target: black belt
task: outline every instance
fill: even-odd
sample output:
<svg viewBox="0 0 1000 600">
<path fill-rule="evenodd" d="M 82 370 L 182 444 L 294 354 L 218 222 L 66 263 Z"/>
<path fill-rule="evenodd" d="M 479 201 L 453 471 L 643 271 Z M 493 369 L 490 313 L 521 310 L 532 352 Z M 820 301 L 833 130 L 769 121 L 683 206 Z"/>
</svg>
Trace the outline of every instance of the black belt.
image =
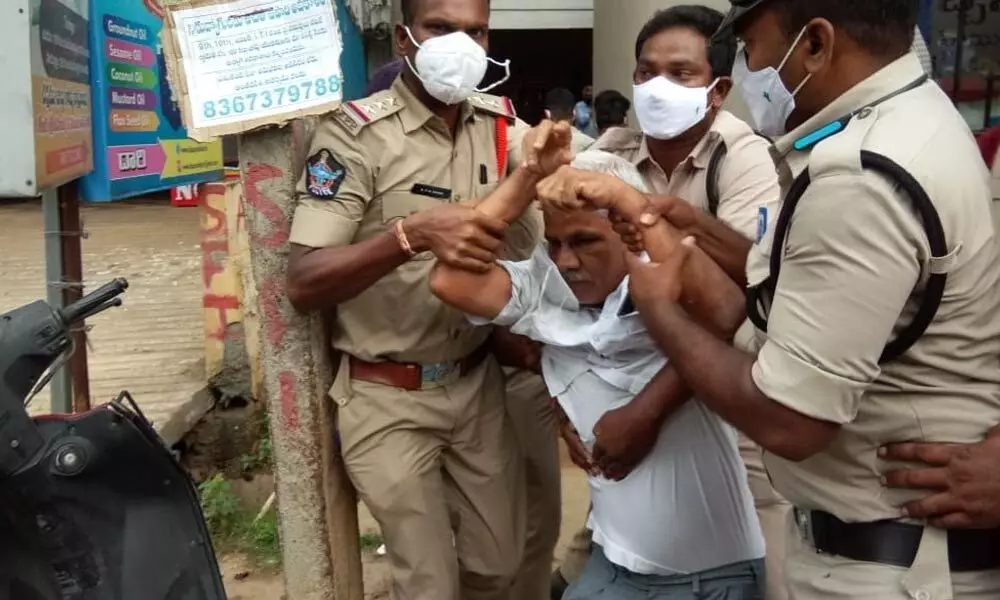
<svg viewBox="0 0 1000 600">
<path fill-rule="evenodd" d="M 820 552 L 862 562 L 876 563 L 907 568 L 913 565 L 924 531 L 924 526 L 893 521 L 882 521 L 859 523 L 847 523 L 828 513 L 820 511 L 809 511 L 813 546 Z M 988 530 L 951 530 L 947 531 L 950 571 L 955 572 L 973 572 L 1000 569 L 1000 529 Z M 796 518 L 801 517 L 803 513 L 796 508 Z"/>
</svg>

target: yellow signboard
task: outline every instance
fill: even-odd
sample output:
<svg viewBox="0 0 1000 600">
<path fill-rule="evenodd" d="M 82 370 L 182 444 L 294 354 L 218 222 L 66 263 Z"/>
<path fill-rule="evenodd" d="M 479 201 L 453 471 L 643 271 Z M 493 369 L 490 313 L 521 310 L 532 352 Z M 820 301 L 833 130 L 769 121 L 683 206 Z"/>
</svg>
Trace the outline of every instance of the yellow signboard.
<svg viewBox="0 0 1000 600">
<path fill-rule="evenodd" d="M 32 96 L 34 123 L 36 190 L 40 192 L 72 180 L 91 171 L 93 167 L 93 147 L 91 135 L 91 97 L 89 83 L 89 67 L 90 55 L 87 12 L 87 0 L 31 0 Z"/>
</svg>

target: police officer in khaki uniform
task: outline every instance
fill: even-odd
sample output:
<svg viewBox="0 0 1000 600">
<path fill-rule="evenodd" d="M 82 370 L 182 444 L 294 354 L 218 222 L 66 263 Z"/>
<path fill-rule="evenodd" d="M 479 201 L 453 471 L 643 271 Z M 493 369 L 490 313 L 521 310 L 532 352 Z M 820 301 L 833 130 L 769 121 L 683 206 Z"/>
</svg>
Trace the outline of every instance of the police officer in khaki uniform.
<svg viewBox="0 0 1000 600">
<path fill-rule="evenodd" d="M 463 315 L 445 306 L 430 293 L 426 279 L 434 263 L 431 256 L 469 268 L 486 268 L 499 255 L 525 255 L 538 241 L 541 229 L 540 213 L 530 210 L 499 240 L 505 225 L 472 208 L 476 200 L 486 197 L 511 168 L 518 166 L 522 138 L 532 140 L 532 133 L 514 115 L 509 101 L 477 91 L 486 71 L 489 4 L 486 0 L 410 0 L 403 3 L 404 25 L 396 28 L 396 47 L 408 66 L 389 90 L 357 102 L 346 102 L 318 126 L 298 190 L 299 202 L 292 225 L 289 282 L 290 301 L 301 310 L 331 310 L 335 317 L 332 342 L 341 359 L 331 396 L 338 405 L 339 429 L 346 468 L 362 498 L 382 527 L 392 569 L 393 597 L 398 600 L 507 599 L 523 554 L 524 516 L 523 463 L 505 407 L 502 371 L 485 346 L 491 330 L 471 326 Z"/>
<path fill-rule="evenodd" d="M 880 455 L 882 445 L 894 442 L 979 443 L 1000 420 L 1000 263 L 990 209 L 988 176 L 967 127 L 944 93 L 927 78 L 910 47 L 919 4 L 916 0 L 738 0 L 727 22 L 746 43 L 746 53 L 738 57 L 734 78 L 760 130 L 778 137 L 774 151 L 784 195 L 778 218 L 762 214 L 761 233 L 747 263 L 748 281 L 757 291 L 747 304 L 754 326 L 745 325 L 736 340 L 746 351 L 733 348 L 691 320 L 679 305 L 678 272 L 695 250 L 686 245 L 660 265 L 631 264 L 633 298 L 659 342 L 699 398 L 766 449 L 765 464 L 777 490 L 796 506 L 790 522 L 785 575 L 794 600 L 983 600 L 1000 597 L 1000 534 L 995 530 L 969 531 L 941 528 L 903 510 L 922 494 L 885 488 L 880 478 L 893 464 Z M 653 223 L 658 215 L 650 213 L 641 222 Z"/>
<path fill-rule="evenodd" d="M 742 238 L 747 250 L 756 234 L 758 214 L 762 207 L 777 200 L 780 192 L 768 141 L 754 133 L 750 126 L 721 108 L 729 92 L 736 42 L 732 35 L 712 40 L 725 15 L 706 6 L 682 5 L 659 11 L 642 29 L 637 37 L 634 100 L 640 131 L 623 128 L 610 129 L 592 148 L 622 156 L 635 164 L 650 190 L 705 213 L 702 218 L 720 221 L 731 229 L 729 238 Z M 763 468 L 760 449 L 745 436 L 741 436 L 740 447 L 767 544 L 768 600 L 783 600 L 787 597 L 781 576 L 786 516 L 791 506 L 775 492 Z M 665 416 L 656 406 L 651 412 L 638 401 L 605 415 L 605 427 L 597 427 L 597 447 L 604 456 L 600 463 L 623 462 L 629 470 L 650 449 Z M 567 582 L 579 573 L 589 554 L 589 535 L 576 536 L 560 569 Z M 744 281 L 742 261 L 732 266 L 738 280 Z M 685 212 L 691 220 L 697 215 L 691 209 Z M 703 95 L 691 94 L 689 89 L 700 89 Z M 692 115 L 678 121 L 678 115 Z"/>
<path fill-rule="evenodd" d="M 495 329 L 490 342 L 491 348 L 502 365 L 506 382 L 505 394 L 508 414 L 512 421 L 524 460 L 527 510 L 523 561 L 512 590 L 512 598 L 543 600 L 549 593 L 549 574 L 560 532 L 562 509 L 558 438 L 554 435 L 556 424 L 547 389 L 539 374 L 540 345 L 502 329 Z M 401 58 L 380 68 L 368 87 L 370 95 L 390 88 L 394 80 L 407 65 Z M 509 247 L 504 255 L 513 258 L 525 258 L 523 250 Z M 583 135 L 573 129 L 573 140 Z M 385 79 L 385 73 L 394 72 L 393 78 Z"/>
</svg>

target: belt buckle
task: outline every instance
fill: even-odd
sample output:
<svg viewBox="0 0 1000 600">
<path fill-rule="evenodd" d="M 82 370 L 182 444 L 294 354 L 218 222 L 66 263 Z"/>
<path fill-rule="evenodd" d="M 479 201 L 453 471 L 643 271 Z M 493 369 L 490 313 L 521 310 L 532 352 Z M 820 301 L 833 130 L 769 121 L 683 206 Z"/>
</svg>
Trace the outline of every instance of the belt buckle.
<svg viewBox="0 0 1000 600">
<path fill-rule="evenodd" d="M 457 363 L 450 362 L 435 363 L 422 365 L 422 383 L 427 384 L 432 384 L 441 385 L 452 377 L 458 371 Z"/>
<path fill-rule="evenodd" d="M 816 549 L 816 544 L 811 516 L 809 512 L 798 508 L 794 508 L 794 515 L 796 526 L 803 540 L 813 548 L 818 554 L 820 551 Z"/>
</svg>

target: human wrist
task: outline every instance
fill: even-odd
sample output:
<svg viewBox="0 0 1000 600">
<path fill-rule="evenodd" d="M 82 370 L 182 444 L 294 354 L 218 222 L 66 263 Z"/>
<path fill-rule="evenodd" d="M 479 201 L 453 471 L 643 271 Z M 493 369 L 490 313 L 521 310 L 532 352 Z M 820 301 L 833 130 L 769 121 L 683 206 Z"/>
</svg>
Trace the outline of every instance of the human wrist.
<svg viewBox="0 0 1000 600">
<path fill-rule="evenodd" d="M 649 212 L 652 207 L 652 205 L 644 195 L 630 188 L 620 194 L 616 194 L 609 207 L 614 210 L 625 219 L 635 225 L 640 225 L 640 221 L 643 215 Z"/>
<path fill-rule="evenodd" d="M 395 222 L 391 231 L 396 239 L 402 251 L 411 256 L 429 250 L 429 243 L 421 225 L 418 215 L 411 215 Z"/>
</svg>

